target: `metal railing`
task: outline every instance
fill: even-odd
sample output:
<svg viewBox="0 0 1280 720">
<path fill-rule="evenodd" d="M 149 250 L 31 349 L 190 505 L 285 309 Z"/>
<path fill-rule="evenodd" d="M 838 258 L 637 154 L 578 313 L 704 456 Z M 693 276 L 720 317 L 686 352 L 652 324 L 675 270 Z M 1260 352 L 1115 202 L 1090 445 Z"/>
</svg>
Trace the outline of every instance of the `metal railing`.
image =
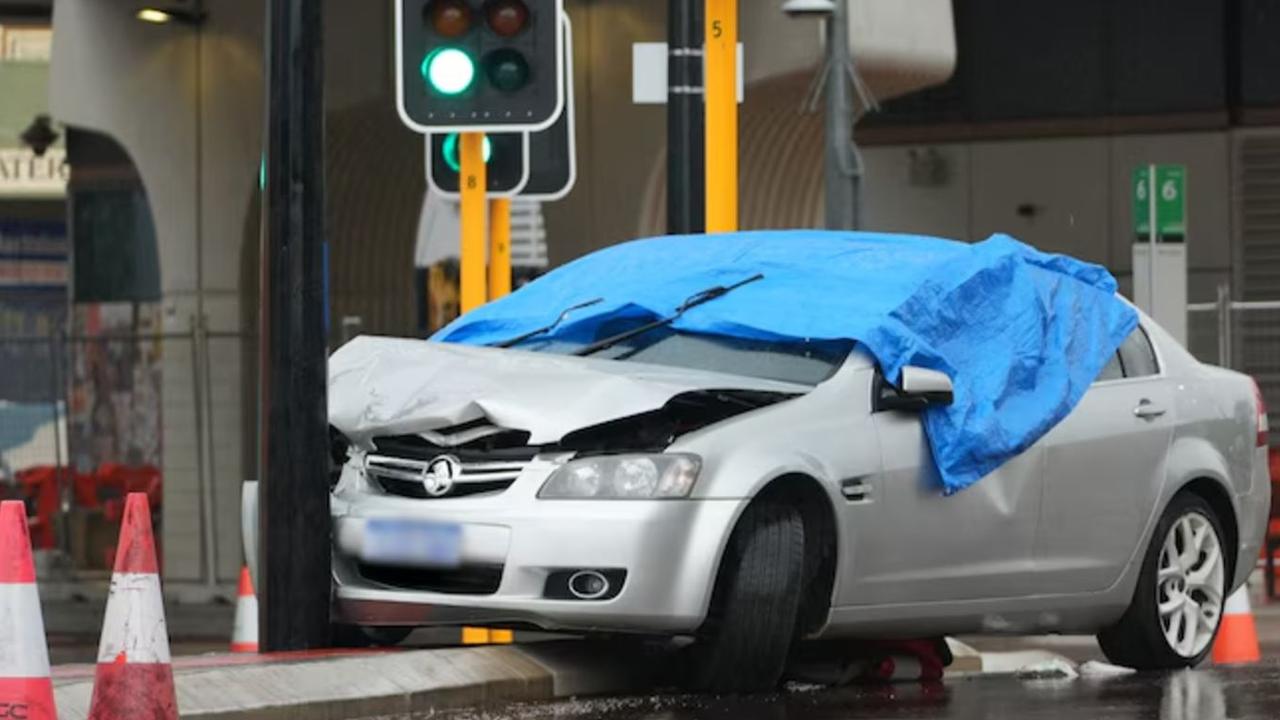
<svg viewBox="0 0 1280 720">
<path fill-rule="evenodd" d="M 89 499 L 94 491 L 105 503 L 117 489 L 89 478 L 110 466 L 159 469 L 164 503 L 174 507 L 164 516 L 181 521 L 168 533 L 157 527 L 169 543 L 163 554 L 179 553 L 189 571 L 177 580 L 211 586 L 235 581 L 239 566 L 239 482 L 255 473 L 256 443 L 256 381 L 253 371 L 257 337 L 240 332 L 211 332 L 195 321 L 187 332 L 22 335 L 0 336 L 0 460 L 0 494 L 9 497 L 34 494 L 17 482 L 42 467 L 59 468 L 56 545 L 49 549 L 65 558 L 55 564 L 71 569 L 71 576 L 110 568 L 101 551 L 116 542 L 109 529 L 111 513 Z M 34 501 L 28 514 L 37 517 Z"/>
<path fill-rule="evenodd" d="M 1280 300 L 1232 300 L 1229 284 L 1218 285 L 1215 302 L 1188 303 L 1188 347 L 1200 360 L 1236 370 L 1252 376 L 1257 382 L 1272 416 L 1280 414 Z M 1280 436 L 1277 418 L 1272 417 L 1273 444 Z"/>
</svg>

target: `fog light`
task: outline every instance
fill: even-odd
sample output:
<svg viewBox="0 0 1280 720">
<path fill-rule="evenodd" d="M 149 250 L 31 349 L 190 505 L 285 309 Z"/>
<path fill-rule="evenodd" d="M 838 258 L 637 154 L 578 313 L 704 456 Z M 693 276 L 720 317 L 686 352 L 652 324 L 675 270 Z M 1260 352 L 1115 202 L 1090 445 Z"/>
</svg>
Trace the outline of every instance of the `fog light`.
<svg viewBox="0 0 1280 720">
<path fill-rule="evenodd" d="M 585 600 L 597 599 L 608 593 L 610 585 L 607 579 L 599 572 L 588 570 L 578 572 L 570 577 L 568 583 L 570 591 L 575 597 Z"/>
</svg>

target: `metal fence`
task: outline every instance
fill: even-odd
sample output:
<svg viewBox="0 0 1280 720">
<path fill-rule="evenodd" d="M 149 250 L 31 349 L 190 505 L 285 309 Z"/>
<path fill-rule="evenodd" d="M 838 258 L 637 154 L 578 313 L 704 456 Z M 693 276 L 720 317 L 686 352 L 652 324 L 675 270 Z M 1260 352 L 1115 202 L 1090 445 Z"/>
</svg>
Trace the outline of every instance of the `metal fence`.
<svg viewBox="0 0 1280 720">
<path fill-rule="evenodd" d="M 233 332 L 210 332 L 195 323 L 188 332 L 84 335 L 0 336 L 0 496 L 26 500 L 37 547 L 43 554 L 46 568 L 72 579 L 107 571 L 118 528 L 120 499 L 128 491 L 146 491 L 151 497 L 158 536 L 172 579 L 211 586 L 234 582 L 239 568 L 239 483 L 255 474 L 257 452 L 256 409 L 256 336 Z"/>
<path fill-rule="evenodd" d="M 1188 304 L 1188 348 L 1202 361 L 1237 370 L 1253 377 L 1257 382 L 1268 407 L 1273 446 L 1280 437 L 1280 330 L 1280 301 L 1250 301 L 1232 300 L 1229 285 L 1218 286 L 1215 302 Z"/>
</svg>

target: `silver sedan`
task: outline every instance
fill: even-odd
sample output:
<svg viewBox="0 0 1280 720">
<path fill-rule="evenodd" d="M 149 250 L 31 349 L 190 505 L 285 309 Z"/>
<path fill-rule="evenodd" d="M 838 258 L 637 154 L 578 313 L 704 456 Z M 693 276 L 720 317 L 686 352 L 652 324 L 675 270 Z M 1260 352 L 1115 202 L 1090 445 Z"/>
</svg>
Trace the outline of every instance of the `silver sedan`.
<svg viewBox="0 0 1280 720">
<path fill-rule="evenodd" d="M 1251 378 L 1199 362 L 1145 316 L 1074 411 L 1030 448 L 964 491 L 944 496 L 922 429 L 920 411 L 952 399 L 947 376 L 907 367 L 898 388 L 884 381 L 872 359 L 851 343 L 766 342 L 665 333 L 592 357 L 382 338 L 358 338 L 335 353 L 330 364 L 335 467 L 332 492 L 335 598 L 340 621 L 387 640 L 423 624 L 465 624 L 692 637 L 701 687 L 743 692 L 774 687 L 795 644 L 813 639 L 919 637 L 965 633 L 1096 633 L 1111 660 L 1141 669 L 1190 666 L 1207 655 L 1219 624 L 1225 597 L 1244 582 L 1256 559 L 1269 506 L 1265 410 Z"/>
</svg>

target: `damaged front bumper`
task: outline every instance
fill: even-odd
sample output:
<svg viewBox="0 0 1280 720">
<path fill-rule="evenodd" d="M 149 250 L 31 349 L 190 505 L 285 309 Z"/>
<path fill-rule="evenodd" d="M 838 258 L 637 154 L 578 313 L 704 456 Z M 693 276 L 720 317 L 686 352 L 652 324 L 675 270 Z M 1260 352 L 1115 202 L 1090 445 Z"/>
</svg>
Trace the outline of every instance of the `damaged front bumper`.
<svg viewBox="0 0 1280 720">
<path fill-rule="evenodd" d="M 538 500 L 537 491 L 559 462 L 539 457 L 530 462 L 507 489 L 492 494 L 440 499 L 407 498 L 382 492 L 367 481 L 357 457 L 347 464 L 332 497 L 334 553 L 335 612 L 340 621 L 362 625 L 527 624 L 551 630 L 680 633 L 696 630 L 705 616 L 723 546 L 746 500 Z M 370 519 L 412 520 L 457 526 L 461 538 L 459 563 L 446 569 L 380 565 L 367 559 L 364 531 Z M 580 599 L 565 591 L 565 580 L 580 570 L 600 571 L 611 585 L 598 599 Z"/>
</svg>

